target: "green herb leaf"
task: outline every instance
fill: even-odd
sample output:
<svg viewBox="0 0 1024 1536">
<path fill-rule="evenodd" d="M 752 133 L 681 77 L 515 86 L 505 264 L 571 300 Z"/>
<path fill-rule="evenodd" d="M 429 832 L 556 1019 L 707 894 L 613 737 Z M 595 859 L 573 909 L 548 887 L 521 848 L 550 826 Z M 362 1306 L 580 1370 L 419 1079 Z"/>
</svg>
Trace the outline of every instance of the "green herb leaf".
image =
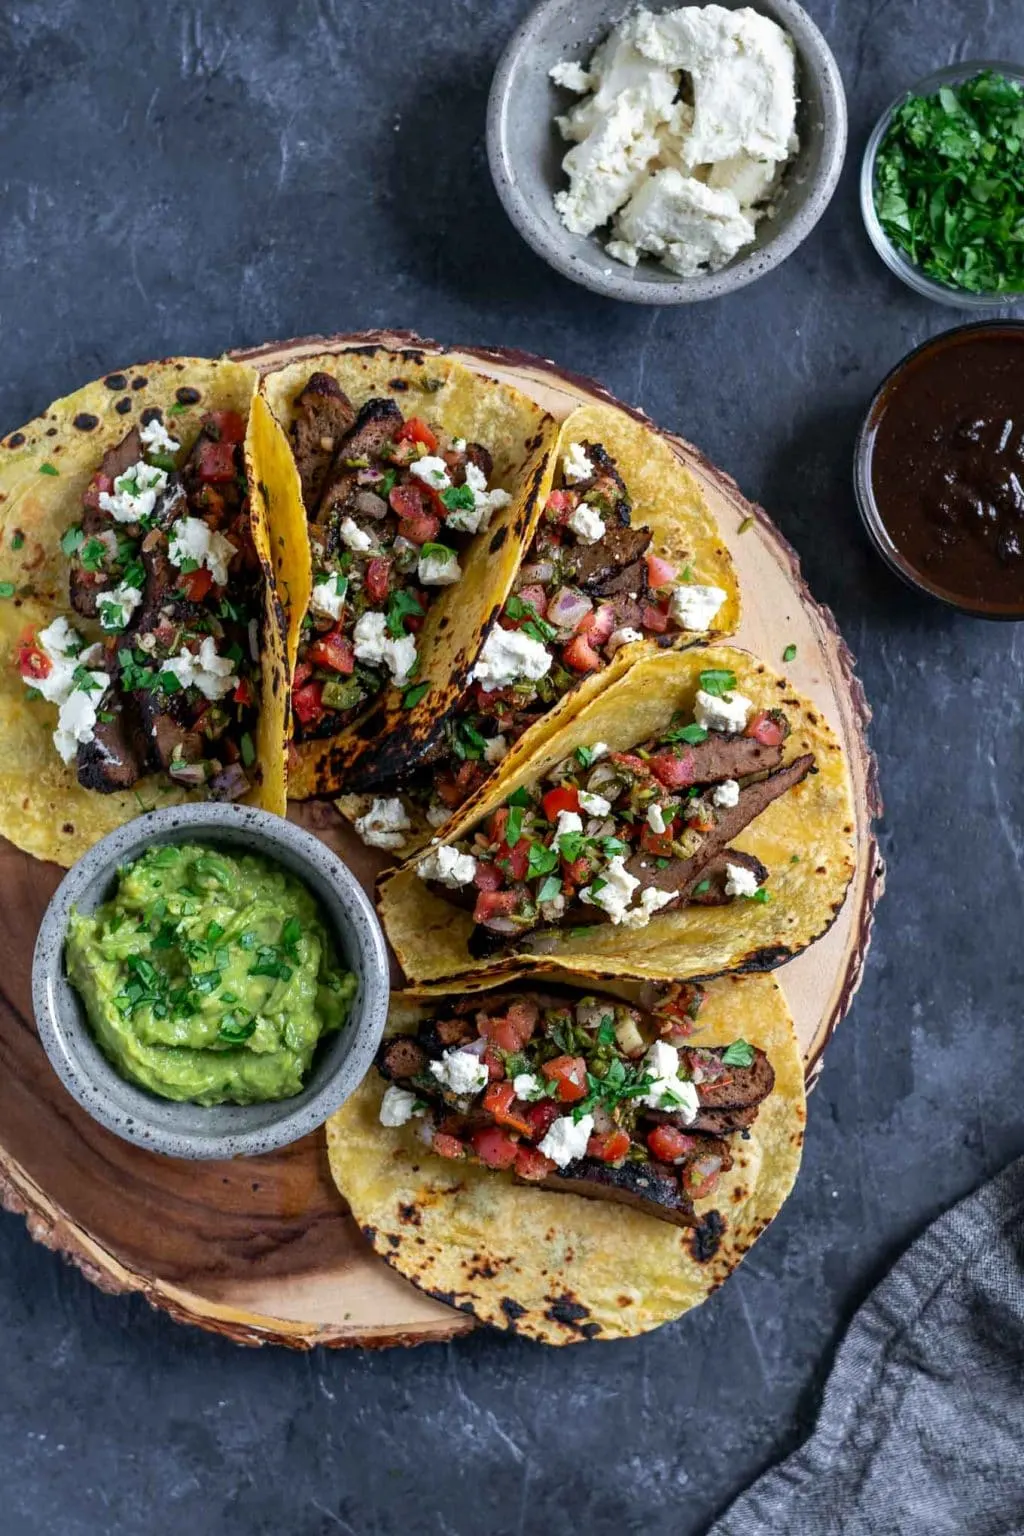
<svg viewBox="0 0 1024 1536">
<path fill-rule="evenodd" d="M 555 876 L 548 876 L 543 882 L 537 893 L 537 900 L 542 903 L 551 901 L 561 894 L 562 888 L 561 881 Z"/>
<path fill-rule="evenodd" d="M 51 463 L 45 462 L 39 466 L 39 473 L 50 476 L 59 476 L 59 470 Z"/>
<path fill-rule="evenodd" d="M 430 682 L 423 682 L 405 691 L 402 700 L 402 708 L 407 709 L 412 709 L 426 696 L 430 688 Z"/>
<path fill-rule="evenodd" d="M 455 487 L 449 487 L 441 492 L 440 499 L 448 511 L 466 510 L 473 510 L 475 506 L 475 497 L 472 488 L 466 485 Z"/>
<path fill-rule="evenodd" d="M 593 749 L 585 746 L 580 746 L 575 749 L 575 756 L 580 765 L 584 768 L 588 768 L 592 765 L 594 758 Z"/>
<path fill-rule="evenodd" d="M 796 645 L 792 643 L 786 646 L 782 654 L 783 663 L 789 663 L 793 661 L 797 654 L 797 649 Z"/>
<path fill-rule="evenodd" d="M 760 904 L 769 904 L 772 898 L 771 894 L 766 888 L 761 887 L 748 898 L 751 901 Z"/>
<path fill-rule="evenodd" d="M 228 1014 L 221 1021 L 218 1032 L 219 1038 L 228 1043 L 235 1044 L 244 1042 L 253 1034 L 256 1028 L 256 1018 L 252 1017 L 247 1020 L 239 1020 L 236 1015 Z"/>
<path fill-rule="evenodd" d="M 722 1060 L 725 1065 L 741 1067 L 750 1067 L 755 1059 L 755 1049 L 743 1039 L 732 1042 L 723 1053 Z"/>
<path fill-rule="evenodd" d="M 699 677 L 699 686 L 705 692 L 715 697 L 721 697 L 736 689 L 737 681 L 735 674 L 731 671 L 723 669 L 708 669 L 700 672 Z"/>
<path fill-rule="evenodd" d="M 707 739 L 708 731 L 695 723 L 668 732 L 663 739 L 667 743 L 673 743 L 679 741 L 692 745 L 696 745 Z"/>
<path fill-rule="evenodd" d="M 509 795 L 505 803 L 512 808 L 516 806 L 526 808 L 530 807 L 533 803 L 530 793 L 524 785 Z"/>
<path fill-rule="evenodd" d="M 25 542 L 25 534 L 20 530 L 15 530 L 12 534 L 10 540 L 10 545 L 11 549 L 16 551 L 22 548 Z"/>
<path fill-rule="evenodd" d="M 394 638 L 401 638 L 405 634 L 404 618 L 411 616 L 422 616 L 423 611 L 418 601 L 405 589 L 399 589 L 391 594 L 388 604 L 386 619 L 387 632 Z"/>
<path fill-rule="evenodd" d="M 532 844 L 529 849 L 527 874 L 530 879 L 549 874 L 558 866 L 558 853 L 553 849 L 549 849 L 540 844 Z"/>
<path fill-rule="evenodd" d="M 14 582 L 4 581 L 0 583 L 0 598 L 5 599 L 9 599 L 15 595 L 16 587 Z"/>
<path fill-rule="evenodd" d="M 78 525 L 73 525 L 66 530 L 60 541 L 60 546 L 64 554 L 69 557 L 75 553 L 83 543 L 84 535 L 82 527 Z"/>
<path fill-rule="evenodd" d="M 255 762 L 256 756 L 256 751 L 251 734 L 247 732 L 242 734 L 239 745 L 244 766 L 249 767 Z"/>
<path fill-rule="evenodd" d="M 516 846 L 522 836 L 523 810 L 520 806 L 513 806 L 509 811 L 505 834 L 505 841 L 510 848 Z"/>
</svg>

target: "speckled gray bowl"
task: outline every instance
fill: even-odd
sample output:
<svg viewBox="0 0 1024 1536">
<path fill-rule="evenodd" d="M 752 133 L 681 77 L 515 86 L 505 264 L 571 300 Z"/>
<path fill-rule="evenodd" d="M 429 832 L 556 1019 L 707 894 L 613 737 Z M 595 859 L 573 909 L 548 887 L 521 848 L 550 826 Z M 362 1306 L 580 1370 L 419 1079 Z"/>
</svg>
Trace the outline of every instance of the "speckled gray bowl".
<svg viewBox="0 0 1024 1536">
<path fill-rule="evenodd" d="M 487 129 L 488 156 L 495 185 L 511 221 L 534 250 L 565 276 L 603 295 L 636 303 L 678 304 L 719 297 L 752 282 L 780 264 L 805 239 L 824 212 L 834 192 L 844 160 L 847 136 L 846 100 L 838 66 L 820 31 L 795 0 L 756 0 L 753 8 L 776 21 L 792 36 L 797 50 L 799 104 L 797 125 L 801 149 L 787 169 L 772 218 L 760 221 L 756 243 L 720 271 L 682 279 L 649 259 L 631 268 L 610 258 L 597 237 L 572 235 L 562 224 L 553 204 L 554 193 L 568 184 L 560 163 L 569 146 L 561 138 L 553 119 L 581 98 L 552 84 L 547 74 L 552 65 L 564 59 L 585 63 L 612 26 L 640 6 L 627 0 L 545 0 L 525 20 L 510 41 L 497 67 L 489 99 Z M 684 0 L 648 0 L 647 8 L 658 11 L 676 7 Z M 739 9 L 744 0 L 719 0 L 730 9 Z"/>
<path fill-rule="evenodd" d="M 212 803 L 163 809 L 143 815 L 101 840 L 69 871 L 53 896 L 39 931 L 33 961 L 33 1002 L 38 1031 L 51 1062 L 68 1091 L 95 1119 L 122 1138 L 153 1151 L 186 1159 L 227 1158 L 265 1153 L 293 1141 L 320 1125 L 354 1091 L 371 1065 L 385 1023 L 389 993 L 388 963 L 383 936 L 370 902 L 350 872 L 324 843 L 283 819 L 252 808 Z M 113 893 L 117 869 L 154 845 L 196 841 L 266 856 L 302 880 L 317 899 L 337 941 L 341 960 L 358 978 L 358 989 L 347 1026 L 322 1042 L 304 1091 L 288 1099 L 250 1106 L 200 1106 L 166 1100 L 128 1083 L 113 1070 L 92 1037 L 80 997 L 67 980 L 64 959 L 65 936 L 71 907 L 90 913 Z"/>
</svg>

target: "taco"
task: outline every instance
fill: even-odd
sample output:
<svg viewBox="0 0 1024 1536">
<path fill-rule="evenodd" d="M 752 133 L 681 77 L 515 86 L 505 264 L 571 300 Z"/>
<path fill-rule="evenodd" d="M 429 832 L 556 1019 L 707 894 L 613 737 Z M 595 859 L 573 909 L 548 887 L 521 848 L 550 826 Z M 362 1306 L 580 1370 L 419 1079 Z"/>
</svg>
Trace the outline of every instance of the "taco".
<svg viewBox="0 0 1024 1536">
<path fill-rule="evenodd" d="M 284 814 L 286 683 L 283 618 L 273 588 L 268 537 L 259 500 L 250 499 L 251 464 L 246 453 L 246 426 L 257 375 L 232 361 L 185 358 L 109 375 L 57 403 L 30 425 L 0 441 L 0 829 L 25 851 L 68 865 L 95 841 L 142 810 L 191 798 L 243 800 Z"/>
<path fill-rule="evenodd" d="M 734 569 L 695 481 L 660 435 L 616 408 L 588 404 L 573 412 L 562 426 L 543 513 L 499 617 L 489 631 L 469 687 L 414 775 L 387 810 L 364 797 L 348 795 L 338 803 L 369 844 L 410 853 L 430 839 L 494 775 L 506 776 L 583 704 L 609 665 L 624 666 L 636 642 L 655 640 L 663 646 L 731 633 L 738 621 L 739 601 Z"/>
<path fill-rule="evenodd" d="M 382 883 L 379 911 L 407 978 L 418 983 L 486 967 L 544 968 L 556 962 L 570 969 L 644 977 L 688 979 L 738 969 L 768 969 L 780 964 L 823 933 L 840 910 L 853 869 L 853 813 L 848 775 L 840 747 L 814 707 L 756 659 L 737 649 L 695 647 L 679 652 L 644 654 L 596 695 L 491 793 L 471 803 L 444 841 Z"/>
<path fill-rule="evenodd" d="M 798 1172 L 806 1116 L 801 1055 L 781 989 L 770 977 L 719 979 L 705 990 L 691 986 L 617 988 L 614 996 L 564 976 L 515 982 L 500 976 L 492 992 L 396 994 L 376 1070 L 326 1126 L 332 1175 L 366 1237 L 390 1265 L 432 1295 L 491 1324 L 556 1344 L 636 1334 L 670 1320 L 703 1300 L 723 1281 L 783 1205 Z"/>
<path fill-rule="evenodd" d="M 261 387 L 279 435 L 286 432 L 294 461 L 267 481 L 279 585 L 285 598 L 294 668 L 292 686 L 293 752 L 289 789 L 294 798 L 344 788 L 358 773 L 377 779 L 393 777 L 421 752 L 463 689 L 488 625 L 505 599 L 540 510 L 540 495 L 557 426 L 539 407 L 515 390 L 443 358 L 371 347 L 307 359 L 266 377 Z M 259 431 L 270 430 L 261 409 Z"/>
</svg>

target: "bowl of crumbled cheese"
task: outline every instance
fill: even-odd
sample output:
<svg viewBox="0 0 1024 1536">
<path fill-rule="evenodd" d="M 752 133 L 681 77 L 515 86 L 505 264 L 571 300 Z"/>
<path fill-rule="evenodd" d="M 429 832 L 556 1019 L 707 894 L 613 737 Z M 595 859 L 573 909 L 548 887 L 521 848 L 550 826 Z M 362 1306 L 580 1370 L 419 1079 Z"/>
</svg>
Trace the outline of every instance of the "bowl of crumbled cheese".
<svg viewBox="0 0 1024 1536">
<path fill-rule="evenodd" d="M 757 7 L 713 4 L 625 11 L 621 0 L 546 0 L 527 17 L 505 50 L 495 75 L 488 109 L 488 153 L 495 184 L 509 216 L 527 242 L 557 270 L 599 293 L 633 302 L 667 304 L 714 298 L 754 281 L 789 256 L 817 223 L 835 190 L 847 145 L 846 101 L 836 61 L 818 28 L 794 0 L 759 0 Z"/>
</svg>

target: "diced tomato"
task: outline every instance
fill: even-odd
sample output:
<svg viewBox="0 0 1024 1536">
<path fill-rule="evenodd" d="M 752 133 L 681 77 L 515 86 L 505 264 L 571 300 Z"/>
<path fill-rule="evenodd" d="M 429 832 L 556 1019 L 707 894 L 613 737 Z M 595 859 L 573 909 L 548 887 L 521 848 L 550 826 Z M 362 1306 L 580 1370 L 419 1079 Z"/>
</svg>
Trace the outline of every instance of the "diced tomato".
<svg viewBox="0 0 1024 1536">
<path fill-rule="evenodd" d="M 364 578 L 366 595 L 373 604 L 383 604 L 388 596 L 390 582 L 391 560 L 381 557 L 374 557 L 369 561 Z"/>
<path fill-rule="evenodd" d="M 499 844 L 504 842 L 509 816 L 509 807 L 501 806 L 493 813 L 487 827 L 487 834 L 490 841 Z"/>
<path fill-rule="evenodd" d="M 250 705 L 255 701 L 251 684 L 247 678 L 243 678 L 239 682 L 232 696 L 234 702 L 242 706 L 246 706 Z"/>
<path fill-rule="evenodd" d="M 436 540 L 440 527 L 440 518 L 432 513 L 426 512 L 419 515 L 399 519 L 398 534 L 417 546 Z"/>
<path fill-rule="evenodd" d="M 507 1169 L 515 1161 L 519 1144 L 508 1132 L 495 1126 L 474 1132 L 470 1138 L 473 1149 L 482 1162 L 494 1169 Z"/>
<path fill-rule="evenodd" d="M 563 490 L 551 490 L 545 505 L 545 511 L 549 520 L 561 524 L 565 524 L 575 505 L 575 498 L 569 493 Z"/>
<path fill-rule="evenodd" d="M 557 1097 L 563 1103 L 573 1103 L 585 1097 L 587 1093 L 586 1072 L 586 1060 L 582 1057 L 563 1055 L 545 1064 L 541 1069 L 544 1076 L 558 1085 Z"/>
<path fill-rule="evenodd" d="M 526 613 L 515 619 L 503 614 L 503 624 L 508 627 L 518 629 L 531 620 L 532 615 L 543 618 L 547 610 L 547 599 L 544 588 L 539 584 L 532 584 L 521 589 L 516 595 L 521 602 L 529 605 L 533 611 L 533 615 Z"/>
<path fill-rule="evenodd" d="M 17 659 L 18 670 L 23 679 L 30 683 L 35 680 L 46 678 L 52 670 L 52 661 L 36 643 L 33 637 L 22 641 L 18 648 Z"/>
<path fill-rule="evenodd" d="M 473 923 L 482 924 L 492 917 L 508 915 L 514 912 L 519 898 L 515 890 L 502 890 L 500 891 L 481 891 L 477 898 L 473 914 Z"/>
<path fill-rule="evenodd" d="M 532 1038 L 539 1020 L 540 1014 L 538 1006 L 534 1003 L 527 1000 L 520 1000 L 512 1003 L 508 1010 L 507 1017 L 517 1031 L 520 1049 Z"/>
<path fill-rule="evenodd" d="M 587 1156 L 608 1163 L 614 1163 L 622 1161 L 628 1153 L 631 1144 L 629 1134 L 620 1128 L 609 1132 L 595 1134 L 590 1137 L 587 1148 Z"/>
<path fill-rule="evenodd" d="M 99 510 L 99 495 L 103 493 L 110 494 L 113 490 L 113 478 L 97 471 L 94 475 L 82 498 L 84 506 L 92 510 Z"/>
<path fill-rule="evenodd" d="M 312 680 L 293 690 L 292 699 L 293 712 L 303 726 L 315 724 L 322 716 L 324 711 L 322 700 L 323 685 L 320 681 Z"/>
<path fill-rule="evenodd" d="M 207 596 L 213 583 L 212 573 L 209 568 L 201 566 L 192 571 L 182 574 L 179 584 L 181 590 L 187 599 L 196 603 L 200 602 Z"/>
<path fill-rule="evenodd" d="M 695 1145 L 694 1139 L 670 1125 L 658 1125 L 648 1134 L 647 1141 L 649 1149 L 658 1160 L 668 1163 L 680 1161 L 688 1155 Z"/>
<path fill-rule="evenodd" d="M 498 1049 L 508 1052 L 520 1051 L 533 1035 L 539 1016 L 539 1011 L 536 1006 L 526 1002 L 512 1003 L 505 1014 L 493 1017 L 485 1017 L 479 1024 L 480 1034 L 491 1041 Z"/>
<path fill-rule="evenodd" d="M 454 774 L 448 769 L 439 770 L 434 780 L 434 788 L 438 796 L 446 806 L 455 809 L 463 804 L 487 776 L 487 771 L 481 764 L 467 759 Z"/>
<path fill-rule="evenodd" d="M 199 445 L 197 473 L 199 480 L 206 482 L 223 482 L 232 480 L 236 477 L 235 446 L 231 441 L 214 441 L 204 438 Z"/>
<path fill-rule="evenodd" d="M 326 668 L 342 674 L 349 675 L 353 673 L 355 662 L 353 643 L 342 634 L 340 626 L 336 626 L 328 632 L 320 636 L 309 646 L 308 657 L 315 666 Z"/>
<path fill-rule="evenodd" d="M 554 1162 L 545 1156 L 535 1147 L 520 1145 L 517 1150 L 514 1166 L 514 1171 L 517 1176 L 527 1181 L 536 1182 L 542 1181 L 556 1166 Z"/>
<path fill-rule="evenodd" d="M 394 438 L 395 442 L 409 441 L 422 444 L 430 454 L 435 453 L 438 445 L 438 440 L 435 434 L 421 418 L 415 417 L 409 417 L 397 431 Z"/>
<path fill-rule="evenodd" d="M 652 590 L 657 590 L 667 585 L 675 579 L 677 572 L 675 565 L 653 554 L 647 554 L 648 584 Z"/>
<path fill-rule="evenodd" d="M 670 789 L 689 787 L 695 780 L 695 759 L 692 750 L 684 748 L 678 757 L 673 751 L 666 751 L 652 755 L 648 761 L 648 767 L 661 784 Z"/>
<path fill-rule="evenodd" d="M 438 1131 L 433 1134 L 432 1145 L 433 1151 L 442 1157 L 455 1160 L 464 1158 L 468 1152 L 464 1143 L 456 1136 Z"/>
<path fill-rule="evenodd" d="M 714 1156 L 697 1158 L 685 1168 L 682 1177 L 683 1186 L 692 1200 L 700 1200 L 711 1194 L 717 1185 L 722 1171 L 720 1158 Z"/>
<path fill-rule="evenodd" d="M 641 627 L 653 633 L 665 633 L 669 626 L 669 617 L 667 613 L 655 606 L 648 604 L 643 607 L 641 615 Z"/>
<path fill-rule="evenodd" d="M 753 716 L 743 732 L 744 736 L 756 739 L 762 746 L 771 747 L 780 746 L 785 739 L 785 729 L 781 722 L 768 711 L 760 711 Z"/>
<path fill-rule="evenodd" d="M 672 833 L 670 829 L 663 833 L 655 833 L 646 823 L 642 829 L 640 843 L 641 850 L 655 857 L 672 857 Z"/>
<path fill-rule="evenodd" d="M 474 882 L 478 889 L 484 891 L 491 891 L 500 890 L 504 882 L 502 873 L 494 864 L 478 861 L 474 875 Z"/>
<path fill-rule="evenodd" d="M 642 778 L 649 777 L 649 769 L 647 761 L 631 753 L 610 753 L 610 762 L 614 765 L 625 769 L 634 775 Z"/>
<path fill-rule="evenodd" d="M 293 689 L 296 690 L 309 680 L 312 674 L 312 666 L 306 661 L 297 662 L 293 677 Z"/>
<path fill-rule="evenodd" d="M 211 423 L 219 435 L 220 441 L 234 444 L 244 442 L 246 427 L 244 419 L 238 412 L 227 410 L 218 410 L 208 413 L 204 418 L 203 424 Z"/>
<path fill-rule="evenodd" d="M 506 843 L 500 843 L 496 851 L 495 860 L 500 867 L 506 863 L 508 876 L 514 883 L 525 880 L 528 869 L 530 844 L 525 838 L 521 838 L 511 849 Z"/>
<path fill-rule="evenodd" d="M 555 1120 L 560 1117 L 561 1111 L 557 1103 L 550 1099 L 544 1099 L 527 1105 L 522 1112 L 524 1118 L 531 1127 L 531 1136 L 534 1141 L 541 1141 Z"/>
<path fill-rule="evenodd" d="M 616 627 L 616 618 L 615 611 L 611 604 L 602 604 L 600 607 L 587 613 L 578 624 L 575 633 L 586 638 L 590 645 L 595 647 L 604 645 L 610 637 Z"/>
<path fill-rule="evenodd" d="M 586 635 L 576 634 L 562 650 L 562 658 L 566 666 L 578 673 L 585 674 L 598 670 L 602 664 L 601 656 L 592 648 Z"/>
<path fill-rule="evenodd" d="M 563 885 L 566 890 L 577 887 L 589 881 L 592 872 L 590 862 L 582 856 L 572 861 L 563 860 L 562 864 L 563 878 Z"/>
<path fill-rule="evenodd" d="M 578 791 L 572 786 L 560 786 L 549 791 L 543 796 L 542 805 L 544 816 L 550 822 L 555 822 L 560 812 L 565 811 L 578 812 L 580 805 Z"/>
<path fill-rule="evenodd" d="M 484 1110 L 492 1114 L 497 1124 L 505 1126 L 529 1137 L 531 1130 L 529 1123 L 525 1121 L 519 1111 L 523 1106 L 518 1104 L 512 1083 L 507 1080 L 492 1082 L 485 1091 L 482 1102 Z"/>
<path fill-rule="evenodd" d="M 482 1060 L 488 1069 L 490 1079 L 492 1083 L 502 1080 L 505 1076 L 505 1070 L 502 1058 L 498 1050 L 489 1047 L 483 1054 Z"/>
</svg>

